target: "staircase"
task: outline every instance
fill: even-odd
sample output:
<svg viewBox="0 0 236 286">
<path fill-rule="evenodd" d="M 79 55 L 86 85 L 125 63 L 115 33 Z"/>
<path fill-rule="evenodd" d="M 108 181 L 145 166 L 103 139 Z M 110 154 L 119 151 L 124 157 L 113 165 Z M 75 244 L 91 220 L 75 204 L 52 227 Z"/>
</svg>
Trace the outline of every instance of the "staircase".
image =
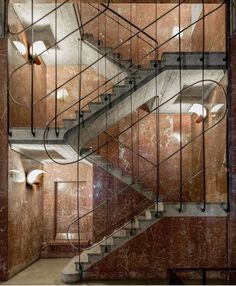
<svg viewBox="0 0 236 286">
<path fill-rule="evenodd" d="M 156 202 L 153 204 L 133 219 L 133 221 L 125 224 L 120 228 L 116 230 L 111 234 L 92 246 L 83 251 L 80 255 L 75 256 L 65 267 L 62 272 L 62 278 L 65 283 L 74 283 L 86 278 L 86 274 L 92 266 L 100 261 L 105 257 L 112 254 L 115 251 L 126 244 L 135 237 L 146 231 L 150 227 L 165 217 L 189 217 L 193 216 L 218 217 L 226 217 L 227 215 L 219 204 L 207 204 L 207 212 L 201 212 L 201 205 L 193 203 L 183 203 L 183 213 L 180 213 L 178 204 L 174 203 L 165 203 L 159 202 L 157 206 Z"/>
<path fill-rule="evenodd" d="M 145 231 L 164 217 L 169 216 L 226 216 L 225 212 L 216 204 L 208 204 L 207 211 L 203 212 L 197 204 L 183 203 L 183 214 L 180 214 L 178 205 L 174 203 L 166 203 L 157 201 L 152 190 L 145 188 L 140 180 L 133 182 L 132 178 L 124 174 L 121 169 L 108 162 L 94 150 L 85 150 L 84 146 L 93 139 L 126 116 L 145 104 L 148 106 L 150 112 L 154 112 L 158 109 L 160 113 L 173 112 L 179 113 L 179 91 L 185 87 L 193 85 L 197 82 L 202 80 L 203 52 L 164 52 L 160 61 L 156 59 L 150 61 L 149 68 L 145 69 L 138 65 L 133 65 L 132 60 L 124 60 L 120 54 L 115 52 L 112 47 L 106 47 L 100 39 L 94 39 L 93 35 L 87 33 L 82 36 L 84 44 L 97 53 L 92 53 L 92 61 L 96 62 L 94 68 L 110 78 L 108 79 L 113 83 L 112 92 L 106 91 L 90 102 L 81 111 L 76 111 L 73 118 L 64 118 L 64 127 L 60 129 L 59 135 L 55 134 L 54 128 L 54 117 L 49 123 L 46 128 L 36 129 L 36 135 L 32 136 L 30 128 L 12 128 L 12 135 L 9 139 L 12 148 L 30 158 L 29 151 L 31 146 L 36 147 L 43 152 L 45 147 L 50 154 L 50 151 L 56 152 L 63 158 L 59 159 L 55 156 L 55 161 L 59 163 L 67 163 L 76 162 L 79 152 L 80 160 L 84 158 L 93 164 L 95 164 L 137 192 L 143 195 L 147 201 L 148 207 L 123 225 L 72 259 L 62 272 L 62 278 L 65 283 L 74 283 L 86 277 L 86 272 L 95 264 Z M 209 81 L 204 90 L 204 99 L 206 99 L 215 86 L 214 82 L 220 82 L 224 75 L 226 68 L 226 55 L 222 52 L 205 52 L 204 57 L 204 77 Z M 34 158 L 42 162 L 46 162 L 42 155 L 36 154 Z M 159 95 L 159 106 L 155 105 L 154 99 Z M 69 225 L 68 234 L 72 224 L 78 222 L 78 218 Z M 180 79 L 180 62 L 181 64 L 181 86 L 179 85 Z M 187 112 L 188 107 L 184 107 L 181 112 Z M 198 96 L 196 102 L 200 101 Z M 74 249 L 79 250 L 73 245 Z M 132 109 L 130 104 L 132 101 Z"/>
<path fill-rule="evenodd" d="M 53 128 L 54 118 L 47 127 L 46 146 L 51 150 L 58 151 L 57 146 L 63 145 L 63 157 L 65 157 L 65 162 L 71 162 L 77 159 L 78 141 L 78 122 L 80 122 L 80 139 L 79 141 L 80 149 L 88 142 L 132 112 L 152 99 L 156 97 L 156 93 L 161 94 L 161 101 L 160 112 L 166 112 L 172 109 L 172 111 L 179 112 L 179 104 L 175 104 L 179 90 L 179 53 L 164 53 L 161 61 L 151 61 L 149 69 L 138 69 L 127 76 L 119 83 L 113 86 L 112 94 L 103 93 L 94 101 L 88 103 L 86 109 L 75 113 L 74 119 L 64 119 L 64 128 L 61 128 L 59 136 L 55 136 Z M 225 57 L 225 53 L 219 52 L 214 52 L 210 53 L 206 53 L 205 68 L 205 78 L 209 80 L 209 84 L 205 87 L 205 93 L 206 99 L 210 92 L 215 86 L 210 80 L 218 82 L 223 78 L 226 67 Z M 202 53 L 195 53 L 188 52 L 181 53 L 182 63 L 182 83 L 183 87 L 191 85 L 202 79 Z M 30 128 L 12 128 L 12 135 L 9 140 L 12 148 L 26 155 L 28 149 L 22 147 L 32 144 L 36 144 L 41 145 L 41 150 L 44 150 L 44 129 L 37 129 L 35 138 L 31 135 Z M 130 107 L 131 97 L 133 105 L 132 111 Z"/>
</svg>

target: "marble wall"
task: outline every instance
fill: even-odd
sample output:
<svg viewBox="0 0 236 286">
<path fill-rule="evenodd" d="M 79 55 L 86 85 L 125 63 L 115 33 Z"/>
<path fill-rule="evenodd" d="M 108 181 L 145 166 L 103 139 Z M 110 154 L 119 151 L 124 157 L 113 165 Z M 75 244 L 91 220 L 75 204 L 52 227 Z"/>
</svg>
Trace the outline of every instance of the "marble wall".
<svg viewBox="0 0 236 286">
<path fill-rule="evenodd" d="M 44 184 L 45 188 L 44 195 L 44 212 L 43 241 L 47 243 L 48 242 L 66 239 L 66 233 L 68 225 L 73 219 L 77 217 L 77 183 L 76 185 L 77 177 L 77 164 L 63 166 L 52 163 L 45 163 L 45 169 L 46 173 L 44 179 Z M 91 164 L 85 162 L 81 163 L 80 162 L 79 173 L 80 196 L 78 200 L 80 208 L 80 217 L 92 209 L 92 186 L 93 170 Z M 80 220 L 80 238 L 82 244 L 88 244 L 89 241 L 93 241 L 93 233 L 92 226 L 93 218 L 92 214 Z M 73 239 L 77 238 L 77 224 L 74 224 L 71 229 Z"/>
<path fill-rule="evenodd" d="M 9 260 L 9 275 L 11 276 L 23 269 L 29 265 L 38 258 L 40 254 L 43 235 L 43 185 L 35 186 L 26 185 L 26 173 L 34 169 L 43 169 L 43 165 L 37 162 L 27 158 L 11 150 L 9 152 L 9 177 L 8 200 L 8 218 Z"/>
<path fill-rule="evenodd" d="M 180 118 L 178 114 L 160 114 L 160 121 L 158 125 L 157 114 L 153 113 L 141 120 L 139 124 L 135 124 L 132 129 L 128 129 L 118 137 L 119 141 L 113 139 L 108 145 L 100 148 L 98 153 L 114 165 L 122 170 L 124 174 L 131 176 L 135 180 L 141 180 L 145 188 L 153 190 L 154 196 L 158 189 L 160 197 L 167 201 L 179 201 L 180 179 L 180 152 L 178 152 L 180 145 L 179 139 L 180 135 Z M 198 174 L 201 169 L 198 165 L 202 162 L 199 153 L 200 143 L 194 142 L 185 147 L 182 151 L 182 169 L 183 201 L 199 201 L 199 186 L 197 187 L 195 183 L 199 178 Z M 183 145 L 187 144 L 197 136 L 194 132 L 202 126 L 195 122 L 195 117 L 189 114 L 182 114 L 182 127 Z M 103 145 L 107 141 L 127 128 L 130 124 L 130 116 L 129 115 L 108 131 L 109 135 L 103 134 L 99 136 L 99 143 L 97 139 L 89 143 L 88 146 L 96 148 Z M 206 138 L 206 142 L 207 146 L 212 146 L 213 142 L 216 149 L 219 141 L 214 139 L 219 133 L 222 143 L 225 139 L 224 134 L 221 129 L 225 126 L 221 125 L 216 127 Z M 221 144 L 221 148 L 217 150 L 221 159 L 209 159 L 209 165 L 213 164 L 213 160 L 220 160 L 224 157 L 225 151 L 225 145 Z M 133 121 L 136 121 L 139 115 L 140 118 L 145 115 L 144 111 L 140 110 L 132 115 Z M 159 130 L 159 143 L 160 149 L 157 157 L 157 146 L 158 134 L 156 130 L 157 126 Z M 217 180 L 216 173 L 208 174 L 216 183 Z M 221 194 L 217 195 L 212 200 L 217 201 L 221 200 Z M 214 192 L 216 189 L 209 185 L 209 193 Z M 220 190 L 225 196 L 226 190 L 217 185 Z M 222 175 L 225 179 L 225 171 L 219 166 Z M 213 148 L 208 154 L 208 158 L 212 158 Z M 159 171 L 155 166 L 159 160 Z M 157 172 L 159 172 L 159 184 L 157 181 Z M 198 151 L 193 148 L 197 145 Z M 135 153 L 132 155 L 132 148 Z M 222 185 L 226 182 L 222 180 Z M 190 179 L 194 176 L 194 180 Z"/>
<path fill-rule="evenodd" d="M 112 233 L 116 229 L 122 226 L 126 222 L 132 219 L 133 216 L 139 213 L 150 205 L 150 200 L 147 199 L 142 195 L 138 193 L 134 190 L 130 188 L 128 188 L 126 184 L 120 181 L 100 168 L 94 165 L 93 180 L 93 208 L 97 208 L 93 213 L 93 227 L 94 241 L 98 241 L 108 234 Z"/>
<path fill-rule="evenodd" d="M 8 47 L 9 73 L 10 75 L 9 84 L 10 106 L 10 127 L 29 127 L 31 123 L 31 92 L 33 92 L 33 101 L 37 102 L 46 95 L 46 67 L 42 60 L 42 65 L 32 65 L 28 62 L 27 56 L 22 56 L 15 47 L 12 42 L 13 40 L 22 42 L 26 47 L 28 41 L 25 33 L 22 33 L 17 36 L 9 36 Z M 46 109 L 46 101 L 42 100 L 37 104 L 35 104 L 33 109 L 34 119 L 34 127 L 44 127 L 47 119 L 45 111 Z M 12 32 L 20 31 L 23 27 L 19 19 L 16 15 L 12 6 L 9 6 L 9 27 Z M 33 76 L 33 85 L 31 79 Z"/>
<path fill-rule="evenodd" d="M 164 218 L 141 234 L 130 241 L 110 255 L 106 257 L 101 261 L 92 266 L 87 274 L 86 278 L 91 279 L 125 280 L 127 279 L 151 281 L 152 280 L 164 280 L 167 276 L 167 269 L 177 267 L 177 268 L 186 267 L 227 267 L 227 253 L 226 248 L 227 240 L 226 236 L 227 232 L 227 219 L 214 217 L 202 218 L 193 217 L 183 218 Z"/>
<path fill-rule="evenodd" d="M 205 17 L 205 35 L 204 39 L 205 51 L 225 51 L 226 47 L 225 37 L 226 33 L 225 18 L 225 4 L 218 9 L 214 12 L 209 15 Z M 202 51 L 203 47 L 203 19 L 196 24 L 193 32 L 191 41 L 192 51 Z M 209 13 L 213 10 L 217 8 L 222 3 L 218 4 L 205 4 L 205 14 Z M 203 14 L 200 15 L 203 16 Z"/>
<path fill-rule="evenodd" d="M 229 84 L 230 82 L 229 115 L 228 143 L 229 151 L 229 180 L 230 200 L 230 204 L 229 227 L 229 246 L 230 266 L 235 268 L 236 264 L 236 227 L 235 229 L 236 223 L 236 144 L 235 146 L 236 138 L 236 100 L 236 80 L 235 76 L 236 68 L 236 37 L 234 34 L 230 39 L 230 65 Z"/>
<path fill-rule="evenodd" d="M 7 122 L 7 60 L 7 40 L 3 38 L 0 38 L 0 101 L 0 111 L 1 115 L 0 120 L 0 138 L 1 142 L 0 147 L 0 280 L 7 280 L 8 276 L 8 145 Z"/>
<path fill-rule="evenodd" d="M 129 21 L 141 29 L 154 22 L 156 18 L 161 18 L 156 22 L 144 30 L 152 39 L 140 32 L 139 37 L 135 36 L 131 40 L 127 41 L 131 36 L 131 31 L 134 35 L 138 30 L 133 27 L 131 29 L 129 23 L 119 18 L 110 11 L 106 12 L 106 16 L 102 15 L 91 23 L 85 26 L 85 32 L 93 34 L 94 38 L 100 38 L 107 46 L 118 47 L 115 51 L 120 53 L 124 59 L 133 59 L 134 64 L 140 64 L 144 66 L 149 64 L 149 60 L 157 58 L 161 58 L 162 53 L 165 51 L 178 51 L 178 36 L 169 41 L 168 40 L 171 36 L 172 38 L 173 28 L 179 24 L 178 17 L 179 13 L 178 9 L 172 9 L 177 5 L 168 3 L 163 4 L 141 3 L 111 3 L 109 7 Z M 191 22 L 191 5 L 187 4 L 183 4 L 181 7 L 181 27 L 184 28 L 188 26 Z M 81 8 L 82 19 L 86 21 L 97 14 L 96 7 L 103 11 L 104 7 L 94 4 L 95 9 L 85 3 Z M 183 34 L 181 41 L 182 50 L 188 51 L 191 50 L 191 35 L 192 31 L 190 27 Z M 156 46 L 160 46 L 157 53 L 153 51 Z M 161 17 L 162 15 L 171 10 L 171 11 L 168 15 Z M 106 29 L 105 26 L 112 26 L 114 29 Z M 118 25 L 117 20 L 120 24 Z"/>
<path fill-rule="evenodd" d="M 111 88 L 111 84 L 104 85 L 97 90 L 96 89 L 103 84 L 106 80 L 104 76 L 98 74 L 92 67 L 83 72 L 81 78 L 77 77 L 63 86 L 61 89 L 66 89 L 68 95 L 61 98 L 59 98 L 60 92 L 60 88 L 58 91 L 58 99 L 57 103 L 58 107 L 58 113 L 64 110 L 79 100 L 79 93 L 81 90 L 81 98 L 84 98 L 81 102 L 80 108 L 84 110 L 88 110 L 88 106 L 87 103 L 94 99 L 94 102 L 98 101 L 97 97 L 107 89 Z M 61 65 L 57 67 L 57 86 L 59 86 L 77 74 L 81 70 L 85 69 L 87 67 L 83 65 Z M 55 66 L 47 66 L 47 93 L 52 92 L 55 88 Z M 47 119 L 53 119 L 55 115 L 55 93 L 52 93 L 47 100 Z M 59 126 L 63 126 L 63 118 L 75 118 L 75 111 L 79 109 L 79 103 L 68 110 L 61 115 L 57 117 L 58 123 Z M 52 121 L 52 126 L 54 123 Z"/>
</svg>

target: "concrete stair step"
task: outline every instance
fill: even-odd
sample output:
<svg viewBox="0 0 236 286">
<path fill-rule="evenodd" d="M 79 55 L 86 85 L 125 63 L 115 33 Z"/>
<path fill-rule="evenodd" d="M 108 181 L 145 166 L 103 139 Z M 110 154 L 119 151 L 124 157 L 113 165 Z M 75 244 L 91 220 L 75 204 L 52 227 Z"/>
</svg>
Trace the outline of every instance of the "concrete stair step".
<svg viewBox="0 0 236 286">
<path fill-rule="evenodd" d="M 112 174 L 117 177 L 119 178 L 122 177 L 123 173 L 122 170 L 116 167 L 115 166 L 112 170 Z"/>
<path fill-rule="evenodd" d="M 101 101 L 102 102 L 105 104 L 106 102 L 106 104 L 112 101 L 113 99 L 114 101 L 115 95 L 113 94 L 102 94 L 100 95 Z"/>
<path fill-rule="evenodd" d="M 113 251 L 114 249 L 115 251 L 116 246 L 115 245 L 111 245 L 107 244 L 108 245 L 102 245 L 100 246 L 102 250 L 102 253 L 109 253 Z"/>
<path fill-rule="evenodd" d="M 75 119 L 65 119 L 67 118 L 63 119 L 65 129 L 68 130 L 72 128 L 78 124 L 78 121 Z"/>
<path fill-rule="evenodd" d="M 124 244 L 128 241 L 128 236 L 124 237 L 114 237 L 115 245 L 118 247 L 122 246 Z"/>
<path fill-rule="evenodd" d="M 90 264 L 93 264 L 97 262 L 102 259 L 102 258 L 106 255 L 102 254 L 89 253 L 88 256 L 88 260 Z"/>
<path fill-rule="evenodd" d="M 89 109 L 90 109 L 92 113 L 94 113 L 101 109 L 105 106 L 107 105 L 103 102 L 92 102 L 90 103 L 89 104 Z"/>
<path fill-rule="evenodd" d="M 129 176 L 123 175 L 121 178 L 123 182 L 127 184 L 128 185 L 130 185 L 132 182 L 132 178 Z"/>
<path fill-rule="evenodd" d="M 77 111 L 75 112 L 76 116 L 76 119 L 81 121 L 85 120 L 92 115 L 92 112 L 89 110 L 84 110 L 86 111 L 81 111 L 79 115 L 79 111 Z"/>
<path fill-rule="evenodd" d="M 80 264 L 82 268 L 82 271 L 85 271 L 92 265 L 88 262 L 84 262 L 78 263 L 80 262 L 75 262 L 75 270 L 79 272 L 80 272 L 81 268 L 80 270 Z"/>
</svg>

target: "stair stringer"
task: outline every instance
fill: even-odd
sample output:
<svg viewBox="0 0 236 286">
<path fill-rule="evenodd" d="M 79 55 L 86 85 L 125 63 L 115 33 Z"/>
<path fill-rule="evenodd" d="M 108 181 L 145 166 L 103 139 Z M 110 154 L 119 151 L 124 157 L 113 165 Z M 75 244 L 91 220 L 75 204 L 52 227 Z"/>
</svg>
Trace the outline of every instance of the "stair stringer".
<svg viewBox="0 0 236 286">
<path fill-rule="evenodd" d="M 124 246 L 130 241 L 144 232 L 162 219 L 166 217 L 226 217 L 227 214 L 223 208 L 221 203 L 206 203 L 206 212 L 202 212 L 201 204 L 197 203 L 183 203 L 183 208 L 182 212 L 179 212 L 179 203 L 158 203 L 158 216 L 156 216 L 157 212 L 157 206 L 154 204 L 137 216 L 135 218 L 133 227 L 134 231 L 133 235 L 130 235 L 131 224 L 127 223 L 110 235 L 106 244 L 106 238 L 103 239 L 98 243 L 83 251 L 80 256 L 80 261 L 78 255 L 71 260 L 62 271 L 62 278 L 65 283 L 74 283 L 86 277 L 86 272 L 92 266 L 106 257 L 113 254 L 114 251 Z M 82 268 L 82 272 L 79 266 L 79 261 Z M 105 252 L 105 246 L 107 246 L 107 252 Z M 117 236 L 114 236 L 116 232 Z"/>
<path fill-rule="evenodd" d="M 83 124 L 83 126 L 80 130 L 79 151 L 87 143 L 109 128 L 113 126 L 123 118 L 139 108 L 141 106 L 157 95 L 157 94 L 161 96 L 165 91 L 166 95 L 166 98 L 161 98 L 162 102 L 166 102 L 172 96 L 179 93 L 180 88 L 176 81 L 179 82 L 178 78 L 179 74 L 178 70 L 170 69 L 162 72 L 147 82 L 135 91 L 123 94 L 117 98 L 117 102 L 112 102 L 112 108 L 106 108 L 106 106 L 90 116 Z M 182 71 L 182 83 L 185 84 L 190 85 L 202 79 L 202 70 L 187 69 Z M 76 126 L 69 130 L 65 135 L 65 140 L 74 150 L 78 150 L 78 129 Z M 223 78 L 224 74 L 223 70 L 205 70 L 205 77 L 206 79 L 219 81 Z M 166 90 L 162 91 L 163 82 L 168 81 L 170 84 L 171 79 L 175 79 L 174 83 L 167 85 Z M 132 98 L 132 111 L 131 108 L 131 96 Z"/>
</svg>

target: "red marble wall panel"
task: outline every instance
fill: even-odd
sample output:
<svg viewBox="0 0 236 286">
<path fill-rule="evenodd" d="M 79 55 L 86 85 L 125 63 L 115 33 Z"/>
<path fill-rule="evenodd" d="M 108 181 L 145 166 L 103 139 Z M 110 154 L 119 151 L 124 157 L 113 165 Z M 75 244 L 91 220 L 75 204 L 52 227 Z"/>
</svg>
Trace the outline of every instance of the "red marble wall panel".
<svg viewBox="0 0 236 286">
<path fill-rule="evenodd" d="M 203 47 L 203 38 L 204 36 L 205 51 L 225 51 L 226 47 L 225 46 L 225 35 L 226 31 L 225 22 L 225 4 L 217 10 L 216 11 L 205 17 L 205 33 L 203 37 L 203 20 L 199 21 L 196 25 L 193 32 L 191 46 L 192 44 L 192 51 L 202 51 Z M 220 4 L 205 4 L 205 15 L 220 6 Z M 203 16 L 203 14 L 200 15 Z"/>
<path fill-rule="evenodd" d="M 93 208 L 97 208 L 93 213 L 93 221 L 94 241 L 98 241 L 108 234 L 112 233 L 116 229 L 120 227 L 132 219 L 132 216 L 136 215 L 139 213 L 152 203 L 151 201 L 146 198 L 142 195 L 131 189 L 125 184 L 95 165 L 94 164 L 93 183 L 94 184 L 93 191 Z"/>
<path fill-rule="evenodd" d="M 99 154 L 101 155 L 115 166 L 120 168 L 124 174 L 131 176 L 135 180 L 140 179 L 144 185 L 145 188 L 153 190 L 154 195 L 159 190 L 160 196 L 165 200 L 170 201 L 174 201 L 178 200 L 179 193 L 180 165 L 180 153 L 178 152 L 172 156 L 180 147 L 178 139 L 180 128 L 180 117 L 176 114 L 160 114 L 160 121 L 158 126 L 160 139 L 159 140 L 160 149 L 159 152 L 159 160 L 157 157 L 157 141 L 158 135 L 156 131 L 157 114 L 152 113 L 141 120 L 139 124 L 135 124 L 131 130 L 130 128 L 119 136 L 120 145 L 117 141 L 113 140 L 106 146 L 99 149 Z M 127 116 L 114 126 L 108 131 L 109 135 L 104 134 L 99 136 L 99 146 L 101 146 L 113 136 L 115 136 L 130 126 L 131 121 L 131 117 Z M 193 174 L 191 166 L 191 146 L 185 148 L 182 153 L 183 171 L 183 183 L 191 178 Z M 182 121 L 183 143 L 189 142 L 191 138 L 191 115 L 187 114 L 182 114 Z M 191 194 L 191 186 L 185 184 L 186 192 L 184 192 L 184 200 L 189 201 L 196 199 Z M 140 110 L 132 115 L 133 123 L 145 115 L 144 111 Z M 157 187 L 157 170 L 155 167 L 158 159 L 160 163 L 159 171 L 160 187 Z M 98 143 L 97 139 L 87 145 L 92 146 L 97 148 Z M 131 134 L 133 139 L 131 141 Z M 134 152 L 132 156 L 132 149 Z"/>
<path fill-rule="evenodd" d="M 133 239 L 99 262 L 92 266 L 87 274 L 87 279 L 108 279 L 124 280 L 128 279 L 141 280 L 163 280 L 167 278 L 167 269 L 178 267 L 227 267 L 227 250 L 226 246 L 227 218 L 207 217 L 203 218 L 197 217 L 188 218 L 164 218 L 149 228 L 143 233 Z"/>
<path fill-rule="evenodd" d="M 229 131 L 228 135 L 229 159 L 229 179 L 230 201 L 230 207 L 229 230 L 229 244 L 230 264 L 231 268 L 236 266 L 236 247 L 235 249 L 236 241 L 236 227 L 235 229 L 236 221 L 236 215 L 235 211 L 236 207 L 236 155 L 235 157 L 236 151 L 236 112 L 235 114 L 236 108 L 236 79 L 235 75 L 236 69 L 236 37 L 235 35 L 230 38 L 230 43 L 229 41 L 230 47 L 230 72 L 229 76 L 230 92 L 230 96 L 229 101 L 230 105 L 229 114 Z"/>
<path fill-rule="evenodd" d="M 67 91 L 68 95 L 63 98 L 58 98 L 57 104 L 58 106 L 58 113 L 64 110 L 79 100 L 80 85 L 81 83 L 81 98 L 83 98 L 80 108 L 84 110 L 88 110 L 88 105 L 86 104 L 94 99 L 94 102 L 98 101 L 97 96 L 104 92 L 111 87 L 110 83 L 99 88 L 99 93 L 97 89 L 101 85 L 106 81 L 103 75 L 99 75 L 94 69 L 90 68 L 82 73 L 81 79 L 77 77 L 60 88 L 68 90 Z M 85 69 L 87 67 L 83 65 L 78 66 L 74 65 L 67 65 L 63 66 L 58 66 L 57 71 L 57 86 L 61 85 L 74 76 L 81 70 Z M 55 66 L 47 66 L 47 93 L 52 92 L 55 88 Z M 47 118 L 52 120 L 55 116 L 55 93 L 52 93 L 47 100 Z M 63 118 L 75 118 L 75 111 L 79 109 L 79 103 L 78 103 L 67 111 L 58 117 L 58 122 L 59 126 L 63 126 Z M 60 92 L 59 88 L 58 95 Z"/>
<path fill-rule="evenodd" d="M 44 179 L 45 190 L 44 195 L 44 236 L 43 240 L 45 243 L 59 240 L 67 238 L 59 235 L 66 232 L 69 223 L 72 221 L 71 216 L 77 217 L 77 212 L 74 210 L 75 206 L 77 211 L 77 197 L 75 193 L 77 177 L 77 164 L 63 166 L 52 163 L 45 163 L 45 169 L 47 172 Z M 80 216 L 81 216 L 91 210 L 93 206 L 92 197 L 92 183 L 93 173 L 92 166 L 88 163 L 80 163 L 79 171 L 80 191 L 80 196 L 79 200 L 80 204 Z M 80 224 L 80 233 L 81 243 L 87 243 L 93 240 L 92 225 L 93 219 L 92 214 L 86 217 L 86 219 L 81 219 Z M 59 188 L 63 193 L 63 190 L 67 191 L 68 196 L 57 193 L 57 204 L 55 209 L 55 204 L 56 200 L 55 195 L 55 182 L 61 182 Z M 71 231 L 77 233 L 77 227 L 73 226 Z M 72 208 L 71 211 L 67 209 L 68 205 Z M 54 224 L 57 218 L 57 226 Z M 69 193 L 69 189 L 74 191 L 70 192 Z M 58 208 L 58 212 L 57 214 L 56 208 Z M 62 197 L 63 196 L 63 202 L 61 201 Z M 67 214 L 67 219 L 64 215 Z M 59 215 L 63 213 L 64 216 Z"/>
<path fill-rule="evenodd" d="M 39 257 L 40 253 L 43 234 L 43 186 L 30 186 L 26 184 L 26 173 L 34 169 L 43 169 L 43 165 L 37 162 L 27 158 L 11 150 L 9 152 L 9 175 L 10 177 L 9 182 L 8 197 L 9 209 L 8 213 L 9 217 L 8 222 L 9 246 L 9 275 L 11 276 L 28 266 Z"/>
<path fill-rule="evenodd" d="M 8 145 L 7 122 L 7 39 L 0 39 L 0 111 L 2 116 L 0 118 L 0 138 L 1 142 L 0 147 L 0 231 L 0 281 L 7 280 L 8 276 L 8 213 Z"/>
</svg>

